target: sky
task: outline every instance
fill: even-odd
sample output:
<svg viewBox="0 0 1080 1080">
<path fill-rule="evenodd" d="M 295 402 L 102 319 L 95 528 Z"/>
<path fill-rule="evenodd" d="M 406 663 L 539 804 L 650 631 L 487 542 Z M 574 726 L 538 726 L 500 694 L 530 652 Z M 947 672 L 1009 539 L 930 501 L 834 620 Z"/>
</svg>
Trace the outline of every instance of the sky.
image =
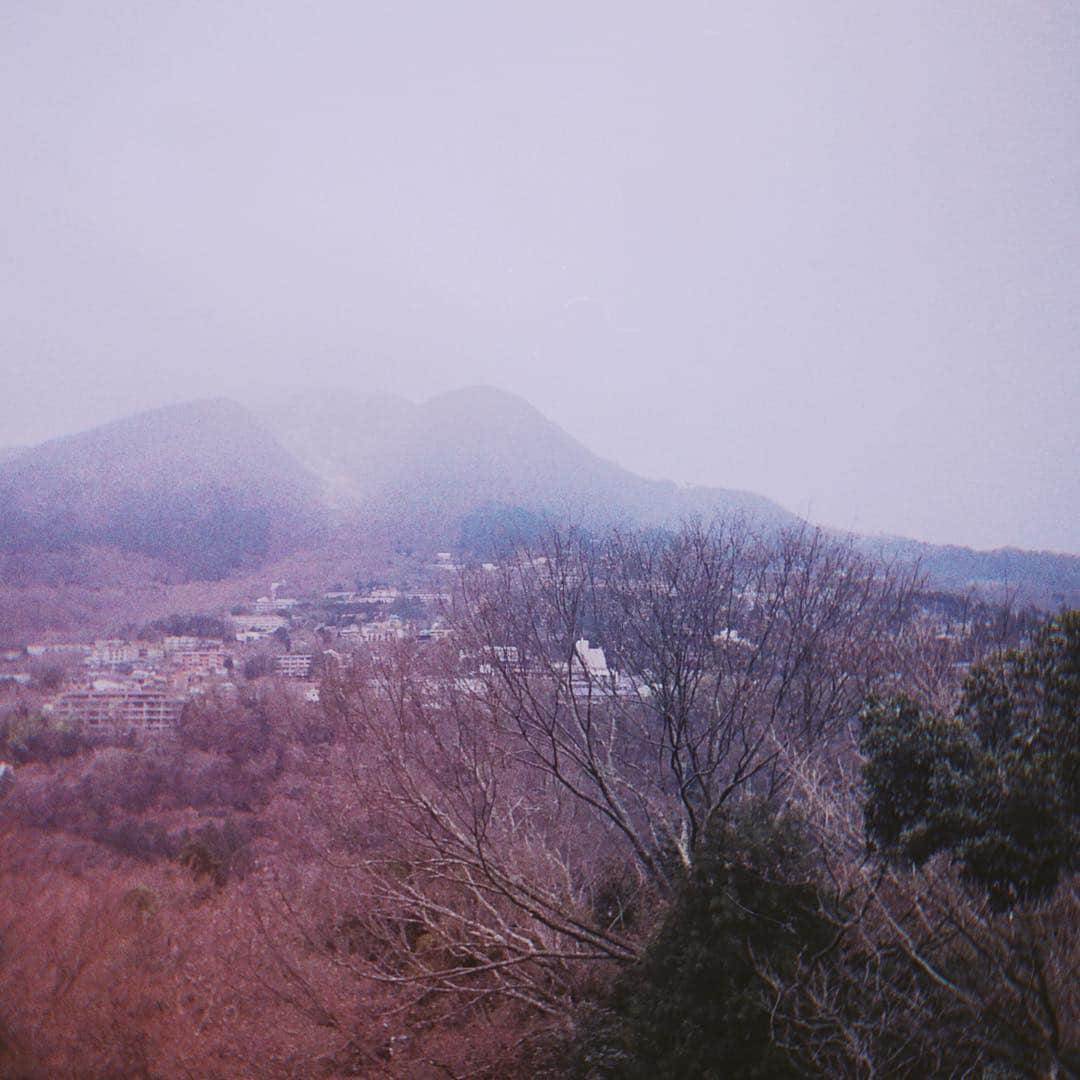
<svg viewBox="0 0 1080 1080">
<path fill-rule="evenodd" d="M 873 0 L 523 3 L 235 0 L 229 3 L 3 0 L 0 20 L 0 446 L 31 443 L 164 403 L 221 394 L 248 400 L 310 387 L 399 393 L 414 400 L 481 382 L 520 394 L 596 452 L 647 476 L 758 491 L 821 524 L 988 548 L 1006 545 L 1080 552 L 1080 11 L 1072 0 Z"/>
</svg>

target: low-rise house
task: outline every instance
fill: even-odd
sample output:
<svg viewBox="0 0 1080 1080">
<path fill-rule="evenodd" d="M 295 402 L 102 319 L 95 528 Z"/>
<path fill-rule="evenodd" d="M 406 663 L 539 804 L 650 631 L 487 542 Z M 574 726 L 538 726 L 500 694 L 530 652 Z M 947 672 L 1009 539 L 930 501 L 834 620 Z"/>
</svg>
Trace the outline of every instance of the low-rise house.
<svg viewBox="0 0 1080 1080">
<path fill-rule="evenodd" d="M 726 628 L 713 635 L 713 644 L 718 648 L 731 647 L 735 647 L 743 649 L 753 649 L 753 643 L 739 634 L 734 628 Z"/>
<path fill-rule="evenodd" d="M 163 651 L 167 655 L 180 652 L 216 649 L 221 649 L 224 643 L 218 638 L 209 638 L 190 635 L 170 635 L 165 638 L 162 644 Z"/>
<path fill-rule="evenodd" d="M 288 621 L 284 616 L 273 614 L 256 614 L 252 615 L 240 615 L 232 616 L 232 621 L 236 631 L 236 640 L 241 641 L 253 641 L 268 637 L 279 629 L 288 626 Z"/>
<path fill-rule="evenodd" d="M 449 593 L 433 591 L 416 591 L 402 594 L 405 599 L 412 599 L 427 604 L 434 604 L 449 603 L 451 597 Z"/>
<path fill-rule="evenodd" d="M 611 675 L 603 648 L 598 646 L 591 646 L 587 639 L 580 639 L 575 644 L 575 673 L 593 679 L 609 679 Z"/>
<path fill-rule="evenodd" d="M 92 647 L 86 644 L 64 643 L 35 643 L 27 645 L 26 651 L 29 656 L 36 658 L 48 655 L 61 653 L 86 654 L 92 652 Z"/>
<path fill-rule="evenodd" d="M 120 639 L 101 639 L 96 641 L 85 661 L 87 666 L 100 669 L 116 668 L 122 665 L 130 665 L 139 664 L 148 668 L 156 667 L 164 659 L 165 651 L 161 645 L 144 642 L 136 642 Z"/>
<path fill-rule="evenodd" d="M 253 607 L 255 613 L 261 615 L 277 613 L 288 611 L 297 606 L 299 602 L 298 598 L 270 597 L 258 597 L 254 602 Z"/>
<path fill-rule="evenodd" d="M 401 597 L 401 593 L 398 589 L 390 587 L 374 588 L 360 598 L 363 602 L 372 603 L 384 604 L 388 605 L 393 603 Z"/>
<path fill-rule="evenodd" d="M 631 679 L 609 667 L 603 647 L 591 645 L 587 639 L 579 639 L 575 644 L 571 663 L 560 662 L 553 665 L 553 672 L 564 686 L 567 681 L 569 690 L 575 698 L 588 697 L 629 697 L 640 696 L 640 692 Z"/>
<path fill-rule="evenodd" d="M 169 662 L 175 671 L 186 675 L 203 676 L 224 676 L 228 670 L 228 655 L 220 646 L 216 648 L 186 650 L 173 654 Z"/>
<path fill-rule="evenodd" d="M 483 650 L 483 657 L 477 669 L 480 675 L 490 676 L 497 671 L 511 669 L 520 669 L 521 665 L 520 651 L 517 646 L 503 645 L 485 646 Z"/>
<path fill-rule="evenodd" d="M 363 642 L 386 642 L 404 639 L 406 635 L 406 629 L 401 620 L 391 615 L 390 619 L 364 624 L 360 627 L 359 636 Z"/>
<path fill-rule="evenodd" d="M 87 659 L 87 665 L 103 667 L 136 662 L 139 657 L 139 649 L 137 644 L 123 639 L 98 639 L 95 643 Z"/>
</svg>

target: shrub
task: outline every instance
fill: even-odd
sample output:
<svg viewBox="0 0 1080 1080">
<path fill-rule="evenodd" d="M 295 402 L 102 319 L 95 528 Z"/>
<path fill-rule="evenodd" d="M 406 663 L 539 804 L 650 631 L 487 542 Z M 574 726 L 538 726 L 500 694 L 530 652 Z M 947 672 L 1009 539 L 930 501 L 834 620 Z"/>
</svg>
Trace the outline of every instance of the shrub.
<svg viewBox="0 0 1080 1080">
<path fill-rule="evenodd" d="M 253 824 L 239 822 L 232 818 L 226 818 L 222 824 L 209 823 L 196 831 L 186 833 L 180 844 L 178 861 L 190 871 L 196 880 L 208 878 L 218 887 L 224 886 L 231 876 L 242 876 L 246 869 L 247 846 L 255 832 Z"/>
<path fill-rule="evenodd" d="M 77 729 L 43 714 L 23 709 L 0 719 L 0 757 L 21 764 L 32 762 L 50 762 L 60 758 L 71 756 L 86 748 L 87 742 Z"/>
</svg>

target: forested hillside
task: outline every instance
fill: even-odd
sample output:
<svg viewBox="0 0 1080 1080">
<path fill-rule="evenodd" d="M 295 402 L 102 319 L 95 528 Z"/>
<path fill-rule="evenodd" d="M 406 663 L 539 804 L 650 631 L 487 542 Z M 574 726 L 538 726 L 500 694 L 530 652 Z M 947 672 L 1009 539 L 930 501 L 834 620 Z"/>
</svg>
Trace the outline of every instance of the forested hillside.
<svg viewBox="0 0 1080 1080">
<path fill-rule="evenodd" d="M 0 552 L 16 557 L 16 569 L 4 577 L 17 577 L 19 563 L 43 567 L 50 555 L 67 554 L 73 575 L 88 549 L 110 549 L 155 560 L 165 575 L 171 571 L 193 579 L 219 579 L 245 566 L 314 539 L 319 522 L 319 486 L 244 409 L 223 399 L 176 406 L 134 416 L 81 434 L 54 440 L 21 453 L 0 464 Z M 31 570 L 25 577 L 46 577 L 49 570 Z"/>
</svg>

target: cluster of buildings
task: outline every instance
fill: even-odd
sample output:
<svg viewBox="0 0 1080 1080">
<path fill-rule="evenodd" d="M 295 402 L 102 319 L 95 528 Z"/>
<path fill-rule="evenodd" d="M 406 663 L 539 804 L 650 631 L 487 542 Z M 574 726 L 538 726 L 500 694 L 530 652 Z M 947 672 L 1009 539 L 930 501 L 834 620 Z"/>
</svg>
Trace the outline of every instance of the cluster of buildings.
<svg viewBox="0 0 1080 1080">
<path fill-rule="evenodd" d="M 63 672 L 64 689 L 42 706 L 56 718 L 106 738 L 129 732 L 154 736 L 175 729 L 186 701 L 210 688 L 234 689 L 234 673 L 250 679 L 267 674 L 297 682 L 299 691 L 309 700 L 318 700 L 317 679 L 320 658 L 338 648 L 373 647 L 406 639 L 437 642 L 452 633 L 437 614 L 451 597 L 439 587 L 408 588 L 378 583 L 352 590 L 338 589 L 305 598 L 283 595 L 283 582 L 273 582 L 269 592 L 233 610 L 222 637 L 171 634 L 151 639 L 103 638 L 90 643 L 53 642 L 35 643 L 0 653 L 0 684 L 40 689 L 44 684 L 26 668 L 41 670 L 46 663 Z M 456 568 L 450 553 L 441 553 L 434 564 L 440 571 Z"/>
<path fill-rule="evenodd" d="M 290 620 L 283 615 L 271 613 L 240 614 L 232 616 L 231 620 L 234 630 L 235 640 L 241 643 L 249 643 L 259 641 L 271 637 L 280 630 L 286 630 L 290 625 Z"/>
<path fill-rule="evenodd" d="M 111 737 L 130 732 L 143 735 L 160 734 L 174 729 L 186 701 L 212 684 L 224 682 L 230 677 L 234 659 L 222 640 L 174 634 L 157 641 L 134 641 L 126 639 L 100 639 L 82 648 L 82 664 L 85 670 L 81 684 L 62 692 L 44 707 L 57 719 L 80 728 L 91 737 Z"/>
<path fill-rule="evenodd" d="M 269 594 L 249 602 L 229 618 L 229 639 L 174 634 L 151 640 L 109 638 L 87 643 L 36 643 L 0 654 L 0 684 L 31 685 L 30 671 L 8 669 L 17 663 L 53 661 L 65 671 L 67 687 L 43 706 L 52 716 L 103 739 L 124 734 L 159 735 L 175 729 L 186 701 L 210 688 L 232 689 L 236 668 L 246 669 L 248 678 L 268 674 L 295 682 L 306 700 L 318 701 L 316 678 L 319 658 L 331 645 L 370 646 L 415 637 L 433 640 L 450 633 L 435 619 L 408 620 L 388 610 L 395 604 L 407 604 L 418 613 L 449 600 L 447 594 L 429 590 L 409 591 L 382 584 L 365 590 L 329 592 L 319 600 L 306 601 L 280 594 L 281 583 L 274 582 Z M 299 634 L 310 647 L 294 649 L 289 637 Z M 247 662 L 258 656 L 264 657 L 252 668 Z"/>
<path fill-rule="evenodd" d="M 390 605 L 400 601 L 414 601 L 421 604 L 436 605 L 449 602 L 450 593 L 431 589 L 401 589 L 387 585 L 371 586 L 367 590 L 347 591 L 330 591 L 323 593 L 323 600 L 331 605 L 340 604 L 371 604 Z"/>
<path fill-rule="evenodd" d="M 353 622 L 339 628 L 338 633 L 344 642 L 360 642 L 369 644 L 402 640 L 408 636 L 408 628 L 400 617 L 392 616 L 386 619 L 367 622 Z"/>
</svg>

